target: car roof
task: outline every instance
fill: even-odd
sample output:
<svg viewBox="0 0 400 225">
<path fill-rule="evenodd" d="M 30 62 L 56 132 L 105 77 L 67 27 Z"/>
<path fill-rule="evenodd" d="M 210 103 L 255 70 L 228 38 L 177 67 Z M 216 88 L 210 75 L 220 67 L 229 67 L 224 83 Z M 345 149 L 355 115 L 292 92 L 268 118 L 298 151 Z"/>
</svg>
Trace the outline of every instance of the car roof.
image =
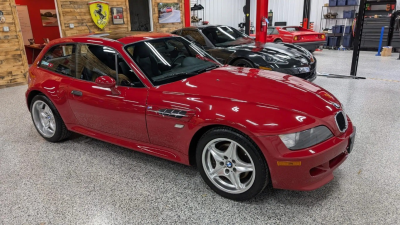
<svg viewBox="0 0 400 225">
<path fill-rule="evenodd" d="M 219 27 L 225 27 L 228 25 L 198 25 L 200 26 L 195 26 L 187 27 L 179 29 L 177 30 L 195 30 L 199 29 L 201 30 L 206 28 Z"/>
<path fill-rule="evenodd" d="M 94 40 L 111 41 L 115 42 L 116 41 L 124 45 L 151 39 L 170 37 L 177 36 L 172 34 L 166 33 L 141 32 L 137 33 L 129 32 L 127 33 L 120 32 L 116 33 L 94 33 L 77 35 L 59 39 L 59 42 L 65 42 L 71 40 L 77 40 L 75 41 L 81 40 L 85 41 L 90 40 Z"/>
</svg>

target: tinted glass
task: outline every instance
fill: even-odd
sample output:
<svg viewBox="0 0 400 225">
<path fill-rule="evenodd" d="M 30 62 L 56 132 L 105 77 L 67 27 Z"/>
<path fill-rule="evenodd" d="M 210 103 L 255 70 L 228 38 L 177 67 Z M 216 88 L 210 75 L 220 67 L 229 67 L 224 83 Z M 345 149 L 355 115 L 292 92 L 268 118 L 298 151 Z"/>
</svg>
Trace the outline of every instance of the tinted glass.
<svg viewBox="0 0 400 225">
<path fill-rule="evenodd" d="M 83 44 L 79 45 L 77 70 L 78 78 L 83 80 L 90 81 L 94 82 L 98 77 L 103 76 L 109 76 L 116 80 L 118 85 L 122 86 L 137 87 L 143 87 L 143 85 L 123 59 L 114 49 L 108 47 L 96 45 L 88 45 Z"/>
<path fill-rule="evenodd" d="M 180 37 L 155 39 L 137 43 L 127 46 L 126 50 L 135 62 L 155 86 L 164 84 L 184 79 L 221 66 L 217 61 L 196 45 Z"/>
<path fill-rule="evenodd" d="M 195 30 L 184 30 L 180 33 L 177 34 L 180 35 L 184 37 L 190 36 L 192 38 L 201 45 L 204 46 L 206 46 L 206 42 L 203 36 L 199 31 Z M 189 40 L 191 39 L 189 38 L 188 38 Z"/>
<path fill-rule="evenodd" d="M 238 45 L 247 44 L 253 43 L 254 41 L 250 38 L 244 34 L 237 30 L 231 27 L 225 26 L 220 26 L 216 27 L 212 27 L 206 28 L 202 31 L 204 35 L 208 38 L 211 43 L 218 47 L 225 47 Z"/>
<path fill-rule="evenodd" d="M 58 45 L 51 48 L 44 56 L 40 64 L 40 67 L 57 73 L 69 76 L 75 77 L 75 66 L 76 56 L 75 52 L 76 46 L 73 44 L 70 44 L 66 45 Z"/>
</svg>

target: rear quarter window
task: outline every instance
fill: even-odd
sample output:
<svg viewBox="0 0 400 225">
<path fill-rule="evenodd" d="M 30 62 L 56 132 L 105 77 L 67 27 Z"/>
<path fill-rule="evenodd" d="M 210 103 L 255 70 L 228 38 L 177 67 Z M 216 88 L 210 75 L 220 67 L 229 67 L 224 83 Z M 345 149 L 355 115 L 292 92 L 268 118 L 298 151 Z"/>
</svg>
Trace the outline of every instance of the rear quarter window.
<svg viewBox="0 0 400 225">
<path fill-rule="evenodd" d="M 59 45 L 51 47 L 46 53 L 42 59 L 39 66 L 40 67 L 47 70 L 64 75 L 75 77 L 76 75 L 75 71 L 76 51 L 76 45 L 72 44 L 67 44 L 65 45 Z"/>
</svg>

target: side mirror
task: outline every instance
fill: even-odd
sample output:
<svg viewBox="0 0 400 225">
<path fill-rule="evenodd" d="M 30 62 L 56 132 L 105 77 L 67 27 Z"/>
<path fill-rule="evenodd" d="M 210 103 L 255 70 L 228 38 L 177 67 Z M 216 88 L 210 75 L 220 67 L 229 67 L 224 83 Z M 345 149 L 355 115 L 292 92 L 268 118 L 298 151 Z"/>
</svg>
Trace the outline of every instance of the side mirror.
<svg viewBox="0 0 400 225">
<path fill-rule="evenodd" d="M 116 85 L 116 81 L 112 78 L 108 76 L 101 76 L 99 77 L 95 80 L 95 82 L 96 84 L 101 87 L 106 88 L 114 88 Z"/>
<path fill-rule="evenodd" d="M 116 89 L 116 83 L 115 79 L 112 78 L 108 76 L 99 76 L 95 81 L 95 82 L 99 87 L 106 88 L 110 88 L 113 95 L 118 95 L 122 94 Z"/>
</svg>

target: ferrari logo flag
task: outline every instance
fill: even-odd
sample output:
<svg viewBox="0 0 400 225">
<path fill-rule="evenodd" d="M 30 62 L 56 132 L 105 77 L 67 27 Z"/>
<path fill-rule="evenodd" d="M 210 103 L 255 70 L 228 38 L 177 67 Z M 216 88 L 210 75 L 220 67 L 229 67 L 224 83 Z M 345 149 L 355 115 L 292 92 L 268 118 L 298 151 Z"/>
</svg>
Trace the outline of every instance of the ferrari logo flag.
<svg viewBox="0 0 400 225">
<path fill-rule="evenodd" d="M 109 20 L 110 11 L 108 2 L 102 1 L 93 1 L 88 3 L 90 9 L 90 13 L 92 18 L 94 22 L 100 29 L 104 29 L 104 28 L 107 24 Z"/>
</svg>

